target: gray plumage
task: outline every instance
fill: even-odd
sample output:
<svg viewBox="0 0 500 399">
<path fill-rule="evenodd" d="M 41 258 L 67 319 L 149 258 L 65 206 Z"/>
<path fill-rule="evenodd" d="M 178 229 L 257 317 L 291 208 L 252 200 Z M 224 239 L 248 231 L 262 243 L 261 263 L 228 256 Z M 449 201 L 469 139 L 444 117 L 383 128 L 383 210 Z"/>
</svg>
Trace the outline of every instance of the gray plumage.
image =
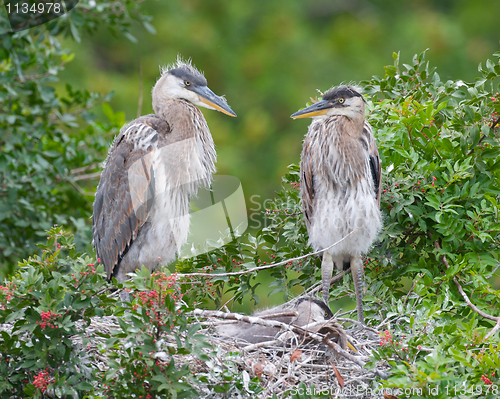
<svg viewBox="0 0 500 399">
<path fill-rule="evenodd" d="M 332 320 L 333 315 L 331 311 L 322 301 L 308 297 L 303 297 L 288 302 L 282 305 L 255 313 L 253 316 L 276 321 L 300 327 L 316 322 L 322 323 L 310 330 L 314 332 L 329 333 L 330 338 L 338 343 L 344 350 L 348 344 L 346 333 L 339 324 Z M 225 324 L 217 327 L 219 334 L 230 337 L 250 343 L 256 343 L 274 340 L 281 330 L 277 327 L 269 327 L 257 324 L 251 324 L 244 322 L 237 322 L 239 323 Z M 294 312 L 293 316 L 283 314 Z"/>
<path fill-rule="evenodd" d="M 323 294 L 324 301 L 328 304 L 330 282 L 334 265 L 339 271 L 350 266 L 355 286 L 358 316 L 359 321 L 364 322 L 362 303 L 363 291 L 363 263 L 362 256 L 368 252 L 381 227 L 380 201 L 381 187 L 381 172 L 379 155 L 371 127 L 364 118 L 365 106 L 363 98 L 353 86 L 340 86 L 325 93 L 322 100 L 292 115 L 292 118 L 313 117 L 304 141 L 300 167 L 301 194 L 303 207 L 310 243 L 315 250 L 325 249 L 354 231 L 350 236 L 323 253 L 322 270 Z"/>
<path fill-rule="evenodd" d="M 159 264 L 169 262 L 187 239 L 189 228 L 189 197 L 195 195 L 199 187 L 209 185 L 215 169 L 216 152 L 211 134 L 203 115 L 196 105 L 218 110 L 232 116 L 236 116 L 223 98 L 217 96 L 208 88 L 205 77 L 189 63 L 178 59 L 176 64 L 163 70 L 152 92 L 152 104 L 155 113 L 141 117 L 124 126 L 115 140 L 110 151 L 97 189 L 93 214 L 93 242 L 98 258 L 105 268 L 108 280 L 115 276 L 119 282 L 126 280 L 126 275 L 143 265 L 153 271 Z"/>
</svg>

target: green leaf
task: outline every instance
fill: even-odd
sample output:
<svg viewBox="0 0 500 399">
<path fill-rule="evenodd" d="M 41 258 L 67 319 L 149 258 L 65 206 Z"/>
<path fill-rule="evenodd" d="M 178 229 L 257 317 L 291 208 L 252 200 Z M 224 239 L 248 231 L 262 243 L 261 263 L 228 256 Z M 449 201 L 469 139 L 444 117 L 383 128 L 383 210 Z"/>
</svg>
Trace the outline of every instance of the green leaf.
<svg viewBox="0 0 500 399">
<path fill-rule="evenodd" d="M 435 195 L 428 195 L 427 198 L 427 202 L 426 200 L 425 204 L 430 206 L 436 210 L 440 210 L 441 209 L 441 205 L 439 201 Z"/>
<path fill-rule="evenodd" d="M 125 37 L 129 39 L 132 43 L 136 43 L 138 42 L 137 38 L 128 32 L 125 32 L 123 33 Z"/>
<path fill-rule="evenodd" d="M 500 147 L 497 147 L 493 148 L 488 148 L 481 152 L 481 158 L 483 159 L 496 158 L 500 156 Z"/>
<path fill-rule="evenodd" d="M 110 122 L 114 123 L 115 121 L 115 115 L 111 107 L 108 103 L 103 103 L 102 105 L 102 109 L 105 115 L 108 119 Z"/>
<path fill-rule="evenodd" d="M 70 29 L 71 33 L 73 37 L 77 42 L 81 42 L 81 40 L 79 32 L 77 28 L 73 22 L 71 18 L 69 18 L 68 21 L 69 21 Z"/>
<path fill-rule="evenodd" d="M 72 61 L 75 57 L 75 53 L 73 52 L 72 52 L 68 54 L 66 53 L 62 54 L 61 59 L 64 63 L 68 63 Z"/>
<path fill-rule="evenodd" d="M 469 129 L 469 133 L 471 138 L 471 149 L 475 148 L 478 143 L 480 138 L 479 132 L 479 128 L 478 126 L 474 126 Z"/>
<path fill-rule="evenodd" d="M 149 33 L 154 34 L 152 35 L 156 34 L 156 30 L 153 25 L 146 21 L 143 21 L 143 25 Z"/>
</svg>

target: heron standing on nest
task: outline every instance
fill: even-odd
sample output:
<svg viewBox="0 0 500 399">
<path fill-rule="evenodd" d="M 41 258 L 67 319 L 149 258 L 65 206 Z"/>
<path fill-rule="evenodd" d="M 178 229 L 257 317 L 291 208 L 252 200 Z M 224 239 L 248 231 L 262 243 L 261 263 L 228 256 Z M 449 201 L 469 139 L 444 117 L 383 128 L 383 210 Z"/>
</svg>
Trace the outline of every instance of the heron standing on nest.
<svg viewBox="0 0 500 399">
<path fill-rule="evenodd" d="M 340 86 L 325 93 L 322 100 L 291 115 L 292 119 L 309 117 L 313 118 L 304 141 L 300 167 L 301 197 L 310 242 L 315 250 L 327 248 L 341 239 L 346 238 L 323 253 L 322 274 L 323 300 L 328 304 L 330 283 L 334 264 L 337 269 L 341 270 L 350 266 L 355 286 L 358 320 L 364 324 L 362 301 L 363 295 L 363 277 L 364 273 L 362 256 L 368 252 L 381 227 L 380 201 L 381 189 L 381 167 L 377 148 L 371 127 L 365 119 L 365 101 L 353 86 Z"/>
<path fill-rule="evenodd" d="M 215 167 L 216 154 L 212 137 L 203 114 L 196 106 L 217 110 L 231 116 L 236 116 L 223 98 L 216 95 L 208 88 L 206 78 L 189 62 L 184 62 L 179 58 L 176 64 L 163 70 L 161 76 L 153 88 L 152 95 L 153 114 L 140 117 L 122 128 L 109 153 L 96 193 L 93 214 L 93 244 L 100 262 L 104 264 L 108 280 L 115 276 L 120 283 L 125 280 L 127 274 L 143 265 L 152 271 L 162 262 L 166 263 L 174 258 L 181 246 L 187 239 L 189 227 L 189 201 L 191 196 L 196 194 L 199 186 L 209 186 Z"/>
</svg>

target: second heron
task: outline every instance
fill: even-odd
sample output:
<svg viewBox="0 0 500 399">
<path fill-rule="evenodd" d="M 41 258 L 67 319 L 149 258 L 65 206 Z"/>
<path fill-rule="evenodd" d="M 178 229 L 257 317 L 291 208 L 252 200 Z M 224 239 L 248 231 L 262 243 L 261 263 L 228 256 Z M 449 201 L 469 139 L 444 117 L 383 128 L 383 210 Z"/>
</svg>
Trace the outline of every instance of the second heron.
<svg viewBox="0 0 500 399">
<path fill-rule="evenodd" d="M 364 324 L 362 301 L 364 272 L 362 256 L 368 252 L 381 227 L 380 201 L 381 187 L 381 171 L 379 155 L 371 127 L 365 119 L 365 100 L 353 86 L 340 86 L 326 92 L 322 100 L 291 115 L 292 119 L 309 117 L 313 118 L 303 144 L 300 168 L 301 198 L 310 242 L 315 250 L 328 249 L 323 252 L 322 269 L 323 299 L 328 304 L 330 283 L 334 264 L 337 269 L 342 270 L 350 265 L 355 287 L 358 316 L 358 320 Z"/>
</svg>

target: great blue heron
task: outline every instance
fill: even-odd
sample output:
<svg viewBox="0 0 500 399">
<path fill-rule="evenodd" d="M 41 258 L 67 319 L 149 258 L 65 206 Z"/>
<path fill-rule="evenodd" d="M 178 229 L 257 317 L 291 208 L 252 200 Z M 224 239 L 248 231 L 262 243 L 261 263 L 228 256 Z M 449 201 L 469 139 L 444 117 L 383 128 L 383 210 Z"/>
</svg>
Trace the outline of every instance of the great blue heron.
<svg viewBox="0 0 500 399">
<path fill-rule="evenodd" d="M 362 256 L 368 252 L 381 227 L 380 201 L 381 189 L 381 167 L 377 148 L 371 127 L 365 119 L 365 101 L 353 86 L 340 86 L 326 92 L 322 100 L 291 115 L 293 119 L 309 117 L 313 118 L 304 141 L 300 167 L 301 194 L 304 213 L 310 242 L 315 250 L 329 247 L 352 232 L 347 238 L 323 253 L 322 272 L 323 300 L 328 303 L 330 283 L 334 264 L 337 269 L 342 270 L 350 265 L 355 287 L 358 317 L 358 321 L 364 323 L 362 302 L 364 273 Z"/>
<path fill-rule="evenodd" d="M 301 327 L 305 326 L 311 323 L 318 323 L 316 326 L 311 328 L 310 331 L 330 334 L 330 339 L 335 340 L 344 350 L 348 346 L 352 349 L 356 350 L 353 345 L 347 338 L 346 334 L 340 325 L 331 319 L 333 315 L 329 307 L 325 305 L 322 301 L 308 297 L 296 298 L 286 303 L 279 306 L 255 313 L 253 315 L 261 318 L 279 321 L 288 324 Z M 217 329 L 221 335 L 228 336 L 251 343 L 256 343 L 274 340 L 276 336 L 281 330 L 277 327 L 269 327 L 257 324 L 251 324 L 244 322 L 219 325 Z M 292 312 L 296 314 L 293 316 L 289 315 Z"/>
<path fill-rule="evenodd" d="M 189 225 L 189 197 L 195 195 L 200 185 L 208 186 L 215 171 L 216 154 L 212 137 L 203 114 L 195 105 L 220 111 L 230 116 L 236 116 L 223 98 L 216 95 L 208 88 L 206 78 L 189 62 L 183 62 L 179 57 L 177 63 L 162 70 L 162 74 L 152 90 L 152 105 L 155 113 L 140 117 L 124 126 L 112 145 L 96 193 L 93 215 L 93 242 L 98 258 L 104 265 L 108 280 L 115 276 L 120 283 L 126 279 L 126 274 L 144 265 L 150 270 L 173 259 L 183 243 L 187 240 Z"/>
</svg>

